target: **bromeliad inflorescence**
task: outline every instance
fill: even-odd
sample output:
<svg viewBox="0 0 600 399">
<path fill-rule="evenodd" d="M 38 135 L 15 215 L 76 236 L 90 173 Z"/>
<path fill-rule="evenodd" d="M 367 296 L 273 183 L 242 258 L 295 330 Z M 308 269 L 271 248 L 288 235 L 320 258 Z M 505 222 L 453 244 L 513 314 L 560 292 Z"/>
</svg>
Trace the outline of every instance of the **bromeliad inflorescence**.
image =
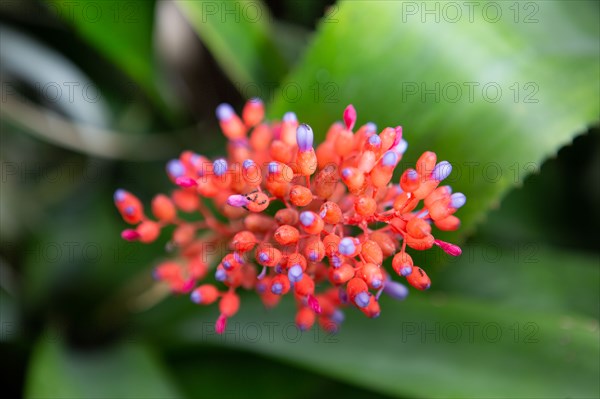
<svg viewBox="0 0 600 399">
<path fill-rule="evenodd" d="M 227 320 L 239 310 L 238 289 L 255 290 L 266 306 L 273 307 L 286 294 L 293 295 L 297 304 L 296 323 L 301 330 L 310 329 L 316 320 L 328 331 L 337 330 L 344 317 L 341 308 L 352 305 L 371 318 L 380 315 L 379 297 L 383 292 L 396 299 L 405 299 L 409 289 L 392 278 L 381 264 L 391 256 L 393 272 L 419 290 L 429 289 L 430 280 L 424 270 L 414 264 L 406 249 L 425 250 L 437 245 L 448 254 L 458 256 L 462 252 L 458 246 L 436 239 L 432 234 L 432 224 L 441 230 L 456 230 L 461 222 L 453 214 L 467 201 L 464 195 L 439 184 L 452 172 L 448 161 L 437 162 L 434 152 L 423 152 L 415 167 L 403 172 L 397 184 L 392 182 L 394 170 L 407 148 L 400 126 L 384 128 L 378 135 L 374 124 L 368 123 L 355 130 L 356 112 L 351 104 L 344 110 L 343 123 L 335 122 L 327 132 L 325 141 L 314 150 L 312 127 L 298 122 L 295 113 L 286 113 L 280 122 L 264 122 L 264 105 L 259 99 L 251 99 L 245 105 L 240 118 L 228 103 L 220 105 L 216 112 L 223 132 L 228 140 L 227 157 L 213 160 L 186 150 L 179 158 L 169 161 L 166 168 L 169 178 L 179 187 L 168 196 L 159 193 L 150 205 L 156 222 L 144 214 L 142 203 L 128 191 L 116 190 L 114 201 L 125 221 L 137 227 L 122 231 L 122 237 L 128 241 L 154 242 L 165 225 L 176 225 L 169 246 L 177 249 L 178 259 L 164 262 L 156 267 L 154 276 L 177 294 L 189 293 L 193 303 L 208 305 L 218 301 L 220 313 L 215 328 L 220 334 L 225 330 Z M 177 212 L 197 214 L 201 220 L 191 222 L 181 219 Z M 211 266 L 217 263 L 213 283 L 204 282 Z M 215 248 L 228 248 L 219 255 Z"/>
</svg>

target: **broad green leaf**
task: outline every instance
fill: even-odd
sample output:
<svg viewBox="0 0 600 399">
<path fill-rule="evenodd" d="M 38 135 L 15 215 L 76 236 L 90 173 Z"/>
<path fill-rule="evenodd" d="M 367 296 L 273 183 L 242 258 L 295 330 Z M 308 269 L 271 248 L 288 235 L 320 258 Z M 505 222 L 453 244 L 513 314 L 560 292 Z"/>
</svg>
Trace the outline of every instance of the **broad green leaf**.
<svg viewBox="0 0 600 399">
<path fill-rule="evenodd" d="M 280 81 L 287 69 L 286 63 L 272 38 L 271 16 L 267 7 L 260 1 L 235 1 L 225 2 L 178 0 L 176 3 L 196 31 L 203 42 L 242 95 L 246 95 L 253 90 L 263 91 L 267 88 L 271 91 Z"/>
<path fill-rule="evenodd" d="M 462 256 L 444 267 L 433 279 L 439 289 L 446 293 L 467 295 L 471 297 L 491 300 L 498 303 L 550 312 L 563 312 L 583 315 L 596 319 L 600 319 L 600 293 L 597 286 L 600 281 L 600 259 L 598 255 L 592 255 L 548 248 L 534 241 L 523 241 L 507 245 L 500 244 L 496 241 L 479 238 L 467 241 Z"/>
<path fill-rule="evenodd" d="M 155 1 L 146 1 L 138 0 L 122 2 L 116 1 L 99 1 L 86 0 L 74 2 L 67 0 L 47 0 L 47 6 L 66 22 L 72 25 L 76 32 L 95 47 L 112 62 L 119 67 L 141 87 L 145 90 L 158 105 L 163 105 L 159 92 L 155 83 L 156 79 L 152 40 Z"/>
<path fill-rule="evenodd" d="M 476 2 L 471 16 L 467 5 L 450 2 L 436 2 L 432 6 L 419 2 L 389 1 L 347 1 L 341 3 L 324 18 L 314 41 L 296 70 L 283 82 L 270 112 L 273 117 L 281 117 L 285 111 L 295 110 L 300 120 L 310 124 L 321 139 L 333 120 L 340 120 L 345 106 L 352 102 L 358 111 L 358 124 L 374 121 L 380 127 L 402 125 L 409 147 L 401 166 L 411 165 L 424 150 L 435 150 L 440 158 L 453 162 L 454 170 L 447 182 L 467 195 L 467 205 L 456 214 L 464 221 L 460 233 L 445 234 L 446 239 L 457 239 L 459 234 L 469 233 L 506 191 L 539 167 L 542 161 L 598 120 L 600 72 L 598 6 L 592 2 L 495 2 L 491 7 Z M 291 86 L 300 88 L 294 92 L 282 89 Z M 424 8 L 440 10 L 427 13 Z M 456 18 L 456 6 L 461 14 Z"/>
<path fill-rule="evenodd" d="M 142 345 L 130 343 L 93 350 L 78 350 L 69 348 L 59 340 L 55 334 L 48 334 L 46 337 L 42 337 L 34 349 L 27 378 L 25 397 L 30 398 L 103 398 L 112 399 L 135 398 L 176 398 L 181 396 L 176 388 L 164 372 L 162 366 L 151 352 Z"/>
<path fill-rule="evenodd" d="M 294 311 L 289 301 L 268 314 L 257 301 L 244 300 L 240 313 L 230 320 L 227 331 L 220 337 L 214 333 L 214 321 L 205 316 L 181 325 L 174 340 L 241 348 L 303 366 L 314 371 L 391 395 L 431 398 L 436 397 L 491 398 L 597 397 L 600 393 L 598 380 L 600 348 L 598 321 L 555 313 L 532 312 L 523 309 L 438 295 L 425 299 L 416 296 L 404 304 L 382 299 L 383 316 L 374 320 L 367 319 L 355 309 L 347 310 L 347 319 L 338 335 L 327 335 L 317 328 L 302 335 L 293 324 Z"/>
<path fill-rule="evenodd" d="M 192 348 L 188 346 L 165 357 L 165 362 L 169 364 L 175 380 L 187 396 L 191 398 L 199 397 L 214 398 L 224 397 L 229 398 L 245 398 L 249 397 L 266 399 L 271 398 L 299 399 L 316 397 L 320 398 L 329 397 L 384 399 L 388 397 L 374 392 L 351 385 L 342 383 L 322 375 L 316 374 L 299 367 L 283 364 L 279 361 L 239 351 L 234 348 L 228 350 L 221 347 L 210 347 L 201 346 Z M 224 371 L 233 368 L 244 371 L 236 374 L 236 384 L 231 384 L 232 375 Z"/>
</svg>

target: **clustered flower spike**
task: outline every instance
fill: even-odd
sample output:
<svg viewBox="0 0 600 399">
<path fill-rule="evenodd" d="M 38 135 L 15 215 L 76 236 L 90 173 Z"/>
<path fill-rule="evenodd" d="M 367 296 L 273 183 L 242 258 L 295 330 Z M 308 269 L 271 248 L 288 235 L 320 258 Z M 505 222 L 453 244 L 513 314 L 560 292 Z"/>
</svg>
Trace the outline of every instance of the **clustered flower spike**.
<svg viewBox="0 0 600 399">
<path fill-rule="evenodd" d="M 163 262 L 154 270 L 154 278 L 169 285 L 174 294 L 188 294 L 195 304 L 208 305 L 218 301 L 219 315 L 214 328 L 219 333 L 225 332 L 228 318 L 237 313 L 240 303 L 238 289 L 255 290 L 267 307 L 274 307 L 285 294 L 294 296 L 297 304 L 296 325 L 303 330 L 311 329 L 316 320 L 326 331 L 336 331 L 344 318 L 342 308 L 355 307 L 370 318 L 380 315 L 379 297 L 383 293 L 400 301 L 408 295 L 408 287 L 391 278 L 404 279 L 416 289 L 425 290 L 432 284 L 424 270 L 415 264 L 406 249 L 426 250 L 435 245 L 454 257 L 461 254 L 459 246 L 433 238 L 432 225 L 441 230 L 457 230 L 461 221 L 453 214 L 466 203 L 466 196 L 440 184 L 452 171 L 448 161 L 437 162 L 436 153 L 424 152 L 414 167 L 404 171 L 397 182 L 392 181 L 394 171 L 407 148 L 400 126 L 384 128 L 378 135 L 374 123 L 366 123 L 354 131 L 357 115 L 351 104 L 343 113 L 344 123 L 336 122 L 328 129 L 325 141 L 314 149 L 314 131 L 289 111 L 279 122 L 264 122 L 264 104 L 258 99 L 251 99 L 245 105 L 240 118 L 229 104 L 220 105 L 216 112 L 221 128 L 228 139 L 227 157 L 213 160 L 187 150 L 167 164 L 167 176 L 178 186 L 170 196 L 159 194 L 152 201 L 151 210 L 156 221 L 146 217 L 141 201 L 130 193 L 119 188 L 114 195 L 115 204 L 126 222 L 136 227 L 122 231 L 122 238 L 129 241 L 154 242 L 167 224 L 176 226 L 169 247 L 177 249 L 178 259 Z M 197 214 L 201 219 L 192 223 L 178 217 L 180 213 Z M 386 271 L 382 264 L 389 257 L 394 274 Z M 210 267 L 215 264 L 213 283 L 207 282 Z M 215 248 L 228 247 L 227 253 L 219 255 Z"/>
</svg>

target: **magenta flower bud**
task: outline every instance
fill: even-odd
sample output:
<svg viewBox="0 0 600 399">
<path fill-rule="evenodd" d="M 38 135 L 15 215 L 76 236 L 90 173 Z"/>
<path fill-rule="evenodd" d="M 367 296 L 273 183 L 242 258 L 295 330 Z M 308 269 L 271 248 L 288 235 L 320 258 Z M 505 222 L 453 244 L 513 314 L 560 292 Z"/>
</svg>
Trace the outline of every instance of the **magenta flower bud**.
<svg viewBox="0 0 600 399">
<path fill-rule="evenodd" d="M 398 126 L 396 127 L 395 128 L 395 133 L 396 133 L 392 146 L 392 148 L 397 146 L 399 144 L 402 139 L 403 131 L 402 126 Z"/>
<path fill-rule="evenodd" d="M 322 310 L 318 301 L 313 295 L 308 295 L 307 301 L 309 306 L 315 313 L 319 314 L 323 311 Z"/>
<path fill-rule="evenodd" d="M 462 253 L 462 249 L 458 246 L 457 245 L 446 242 L 437 239 L 433 242 L 448 254 L 452 256 L 460 256 Z"/>
<path fill-rule="evenodd" d="M 297 129 L 296 134 L 296 138 L 299 149 L 302 153 L 308 151 L 313 148 L 313 144 L 314 136 L 313 131 L 309 125 L 305 124 L 301 124 Z"/>
<path fill-rule="evenodd" d="M 140 237 L 139 233 L 135 230 L 131 229 L 127 229 L 122 231 L 121 236 L 124 239 L 128 241 L 134 241 L 140 238 Z"/>
<path fill-rule="evenodd" d="M 176 178 L 175 183 L 179 186 L 185 188 L 196 186 L 197 184 L 196 180 L 185 176 L 181 176 Z"/>
<path fill-rule="evenodd" d="M 352 130 L 355 124 L 357 118 L 357 114 L 355 109 L 352 104 L 351 104 L 346 107 L 346 108 L 343 115 L 344 122 L 348 130 Z"/>
<path fill-rule="evenodd" d="M 221 314 L 218 318 L 215 325 L 215 329 L 218 334 L 222 334 L 225 331 L 227 323 L 227 318 L 225 315 Z"/>
<path fill-rule="evenodd" d="M 227 204 L 234 207 L 243 207 L 249 204 L 250 201 L 244 195 L 234 194 L 235 195 L 230 195 L 227 200 Z"/>
</svg>

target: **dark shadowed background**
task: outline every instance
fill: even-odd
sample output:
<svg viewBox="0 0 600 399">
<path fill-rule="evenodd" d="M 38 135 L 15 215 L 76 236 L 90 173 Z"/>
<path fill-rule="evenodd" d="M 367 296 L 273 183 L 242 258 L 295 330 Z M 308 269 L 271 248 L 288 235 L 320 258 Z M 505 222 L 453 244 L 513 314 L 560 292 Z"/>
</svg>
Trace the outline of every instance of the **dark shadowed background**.
<svg viewBox="0 0 600 399">
<path fill-rule="evenodd" d="M 596 398 L 600 396 L 600 266 L 599 262 L 600 178 L 600 23 L 598 2 L 520 1 L 226 1 L 0 0 L 1 166 L 0 219 L 0 348 L 3 397 L 93 398 L 202 397 L 461 397 Z M 111 194 L 123 186 L 148 204 L 155 192 L 172 190 L 163 164 L 186 148 L 213 157 L 223 154 L 225 141 L 218 130 L 213 108 L 225 100 L 239 110 L 246 98 L 263 97 L 270 119 L 292 110 L 322 138 L 328 125 L 340 119 L 347 103 L 355 104 L 359 124 L 373 121 L 380 127 L 402 124 L 409 148 L 401 165 L 410 166 L 423 150 L 432 150 L 455 166 L 449 183 L 467 195 L 467 205 L 457 213 L 464 222 L 460 231 L 441 237 L 462 244 L 463 256 L 454 260 L 433 250 L 417 258 L 434 282 L 428 293 L 413 292 L 402 304 L 383 298 L 381 317 L 373 321 L 350 309 L 339 333 L 333 336 L 318 329 L 300 335 L 294 326 L 291 298 L 267 312 L 252 294 L 244 296 L 241 308 L 222 338 L 213 333 L 217 309 L 196 307 L 187 297 L 158 298 L 150 275 L 153 266 L 166 257 L 166 235 L 151 245 L 123 242 L 118 234 L 126 226 L 114 208 Z"/>
</svg>

